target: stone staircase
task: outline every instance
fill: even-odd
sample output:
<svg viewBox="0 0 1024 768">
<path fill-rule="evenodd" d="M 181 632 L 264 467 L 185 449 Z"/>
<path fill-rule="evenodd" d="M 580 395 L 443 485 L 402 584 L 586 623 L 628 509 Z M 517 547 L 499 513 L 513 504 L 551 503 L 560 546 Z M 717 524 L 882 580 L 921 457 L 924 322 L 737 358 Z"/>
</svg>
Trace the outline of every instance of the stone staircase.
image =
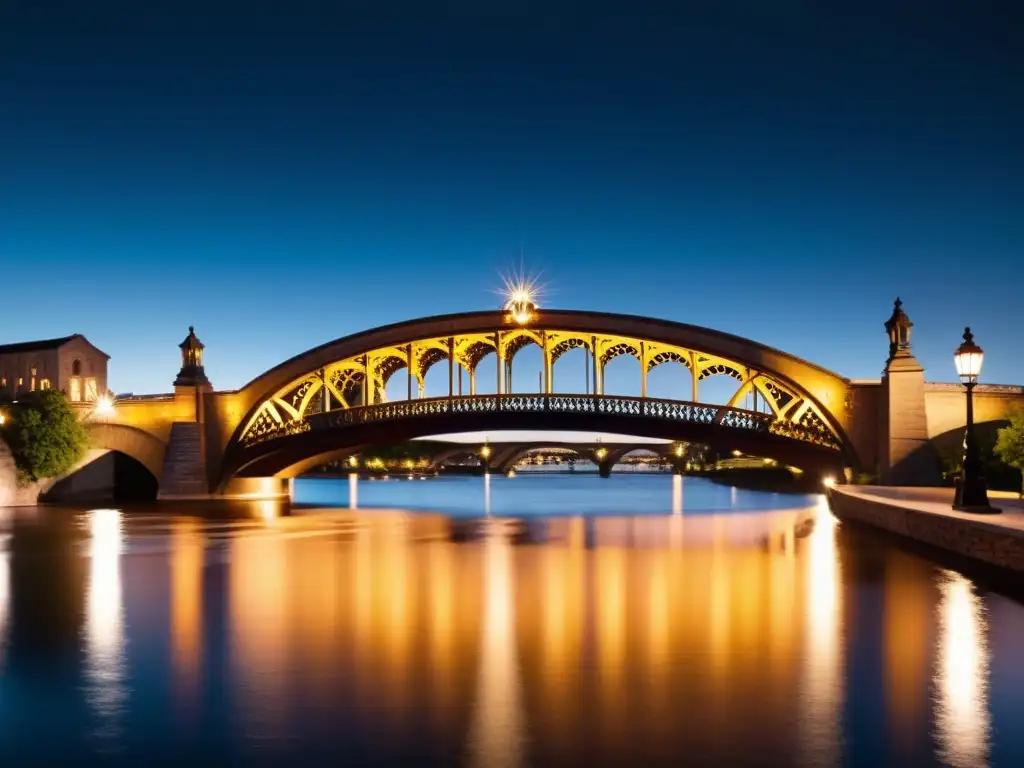
<svg viewBox="0 0 1024 768">
<path fill-rule="evenodd" d="M 206 496 L 209 491 L 202 448 L 201 425 L 197 423 L 176 422 L 171 425 L 170 439 L 165 453 L 162 477 L 159 494 L 159 498 Z"/>
</svg>

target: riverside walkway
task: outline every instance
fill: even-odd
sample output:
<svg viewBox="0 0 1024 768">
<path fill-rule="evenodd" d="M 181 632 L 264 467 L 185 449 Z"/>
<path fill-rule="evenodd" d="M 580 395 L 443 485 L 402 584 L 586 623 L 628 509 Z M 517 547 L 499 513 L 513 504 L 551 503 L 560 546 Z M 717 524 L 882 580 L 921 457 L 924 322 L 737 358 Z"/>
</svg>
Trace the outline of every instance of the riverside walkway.
<svg viewBox="0 0 1024 768">
<path fill-rule="evenodd" d="M 952 510 L 953 489 L 862 486 L 837 486 L 829 491 L 830 506 L 838 518 L 867 524 L 992 565 L 1024 573 L 1024 502 L 1016 493 L 989 491 L 991 504 L 1002 510 L 1002 514 L 982 515 Z"/>
</svg>

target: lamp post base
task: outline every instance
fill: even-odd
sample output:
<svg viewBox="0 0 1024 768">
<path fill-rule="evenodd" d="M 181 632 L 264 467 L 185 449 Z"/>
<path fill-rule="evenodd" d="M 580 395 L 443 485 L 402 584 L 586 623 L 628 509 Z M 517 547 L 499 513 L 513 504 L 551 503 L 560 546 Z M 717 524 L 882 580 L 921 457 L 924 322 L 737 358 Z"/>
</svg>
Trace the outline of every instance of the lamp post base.
<svg viewBox="0 0 1024 768">
<path fill-rule="evenodd" d="M 998 508 L 987 505 L 963 505 L 955 504 L 951 507 L 956 511 L 958 511 L 975 514 L 999 514 L 1003 511 Z"/>
</svg>

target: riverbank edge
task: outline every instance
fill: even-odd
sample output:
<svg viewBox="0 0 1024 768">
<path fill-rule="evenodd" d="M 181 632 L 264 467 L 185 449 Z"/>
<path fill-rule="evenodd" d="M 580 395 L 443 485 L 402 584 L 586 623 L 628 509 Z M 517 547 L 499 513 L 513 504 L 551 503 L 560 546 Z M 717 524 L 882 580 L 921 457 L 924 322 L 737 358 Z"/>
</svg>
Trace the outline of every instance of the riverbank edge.
<svg viewBox="0 0 1024 768">
<path fill-rule="evenodd" d="M 841 521 L 850 521 L 875 527 L 908 539 L 931 546 L 970 560 L 1017 573 L 1024 573 L 1024 532 L 1018 529 L 1001 526 L 991 518 L 965 518 L 957 515 L 926 511 L 901 504 L 899 499 L 873 496 L 865 492 L 837 486 L 829 490 L 827 496 L 832 513 Z"/>
</svg>

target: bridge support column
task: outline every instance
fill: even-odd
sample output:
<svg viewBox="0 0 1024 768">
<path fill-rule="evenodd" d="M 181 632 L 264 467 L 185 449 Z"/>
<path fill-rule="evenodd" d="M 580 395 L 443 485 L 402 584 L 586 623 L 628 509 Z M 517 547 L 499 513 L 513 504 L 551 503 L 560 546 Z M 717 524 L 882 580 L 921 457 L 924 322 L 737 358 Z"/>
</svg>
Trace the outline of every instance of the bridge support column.
<svg viewBox="0 0 1024 768">
<path fill-rule="evenodd" d="M 614 464 L 610 461 L 605 461 L 598 464 L 598 469 L 599 477 L 604 478 L 609 478 L 612 472 Z"/>
</svg>

